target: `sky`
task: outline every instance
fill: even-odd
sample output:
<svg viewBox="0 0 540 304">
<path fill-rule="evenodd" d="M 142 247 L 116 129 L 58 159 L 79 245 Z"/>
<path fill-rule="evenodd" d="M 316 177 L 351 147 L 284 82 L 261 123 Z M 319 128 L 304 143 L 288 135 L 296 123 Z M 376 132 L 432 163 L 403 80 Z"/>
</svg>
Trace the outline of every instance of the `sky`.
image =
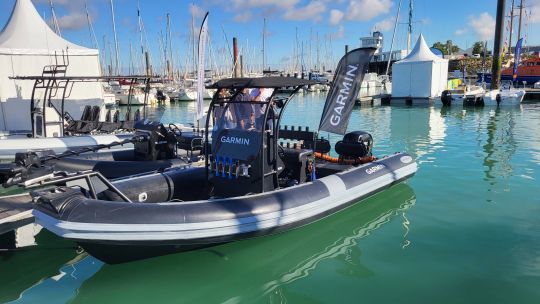
<svg viewBox="0 0 540 304">
<path fill-rule="evenodd" d="M 332 65 L 344 54 L 344 46 L 359 47 L 359 37 L 369 36 L 375 29 L 383 32 L 385 39 L 385 49 L 389 50 L 399 0 L 200 0 L 196 1 L 174 0 L 139 0 L 141 16 L 147 43 L 154 64 L 164 58 L 160 45 L 165 44 L 167 30 L 166 13 L 170 14 L 172 38 L 172 59 L 174 65 L 189 66 L 191 50 L 190 44 L 192 16 L 196 17 L 194 23 L 198 29 L 205 13 L 209 12 L 209 29 L 213 64 L 228 61 L 233 37 L 237 37 L 246 64 L 262 64 L 262 44 L 263 22 L 266 18 L 266 61 L 271 68 L 281 68 L 290 66 L 302 58 L 304 65 L 314 64 L 318 55 L 320 64 Z M 486 40 L 492 47 L 497 0 L 454 0 L 450 1 L 428 0 L 414 0 L 412 13 L 413 27 L 413 43 L 421 32 L 430 46 L 437 41 L 451 40 L 462 49 L 468 49 L 475 41 Z M 62 36 L 74 43 L 89 47 L 96 47 L 90 35 L 85 10 L 86 1 L 102 56 L 108 61 L 114 49 L 110 0 L 52 0 Z M 113 0 L 121 60 L 124 68 L 131 62 L 140 62 L 140 42 L 136 0 Z M 525 0 L 522 32 L 528 45 L 540 45 L 540 0 Z M 409 0 L 403 0 L 396 36 L 396 48 L 405 49 L 409 8 Z M 7 22 L 15 0 L 0 0 L 0 25 Z M 47 20 L 51 19 L 49 0 L 33 0 L 39 13 Z M 507 0 L 507 16 L 512 1 Z M 514 36 L 518 33 L 515 27 Z"/>
</svg>

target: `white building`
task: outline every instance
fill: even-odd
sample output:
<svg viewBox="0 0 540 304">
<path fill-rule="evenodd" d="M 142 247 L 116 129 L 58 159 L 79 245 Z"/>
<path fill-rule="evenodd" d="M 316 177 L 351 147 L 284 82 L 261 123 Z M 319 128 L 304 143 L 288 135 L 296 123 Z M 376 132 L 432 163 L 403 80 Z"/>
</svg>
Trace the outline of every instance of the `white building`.
<svg viewBox="0 0 540 304">
<path fill-rule="evenodd" d="M 422 35 L 420 35 L 415 46 L 409 55 L 404 59 L 394 63 L 392 67 L 392 98 L 403 98 L 420 99 L 427 98 L 429 99 L 438 97 L 446 88 L 448 76 L 448 60 L 436 56 L 428 47 Z"/>
<path fill-rule="evenodd" d="M 101 75 L 99 56 L 98 50 L 85 48 L 65 40 L 54 33 L 40 16 L 30 0 L 17 0 L 8 22 L 0 33 L 0 131 L 31 130 L 30 107 L 30 101 L 34 82 L 27 80 L 13 80 L 8 78 L 15 76 L 34 76 L 42 74 L 44 66 L 55 64 L 55 53 L 61 55 L 63 51 L 69 54 L 69 63 L 66 76 L 97 76 Z M 79 118 L 84 105 L 89 103 L 102 104 L 103 96 L 103 90 L 100 83 L 87 83 L 79 85 L 75 85 L 66 105 L 66 109 L 74 118 Z M 36 99 L 42 100 L 44 96 L 36 96 Z"/>
<path fill-rule="evenodd" d="M 364 48 L 365 47 L 375 47 L 377 50 L 372 58 L 371 62 L 387 62 L 391 55 L 391 61 L 397 61 L 402 59 L 406 57 L 408 53 L 407 50 L 395 50 L 391 52 L 387 51 L 388 52 L 382 52 L 383 47 L 384 45 L 384 41 L 382 33 L 375 31 L 377 32 L 373 32 L 373 35 L 369 37 L 360 37 L 360 46 Z"/>
</svg>

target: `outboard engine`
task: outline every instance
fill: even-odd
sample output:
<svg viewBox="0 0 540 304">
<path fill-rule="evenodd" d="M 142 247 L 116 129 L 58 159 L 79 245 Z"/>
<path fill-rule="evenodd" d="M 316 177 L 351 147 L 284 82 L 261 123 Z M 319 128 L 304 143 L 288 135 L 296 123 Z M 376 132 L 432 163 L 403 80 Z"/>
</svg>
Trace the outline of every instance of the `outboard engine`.
<svg viewBox="0 0 540 304">
<path fill-rule="evenodd" d="M 151 161 L 175 158 L 176 151 L 175 148 L 176 143 L 175 136 L 164 127 L 160 122 L 146 120 L 136 121 L 135 128 L 135 136 L 146 136 L 148 140 L 134 143 L 135 158 L 138 160 Z"/>
<path fill-rule="evenodd" d="M 356 160 L 360 158 L 372 156 L 373 138 L 369 133 L 362 131 L 355 131 L 346 134 L 343 138 L 343 140 L 336 142 L 335 149 L 338 154 L 341 161 L 352 160 Z"/>
</svg>

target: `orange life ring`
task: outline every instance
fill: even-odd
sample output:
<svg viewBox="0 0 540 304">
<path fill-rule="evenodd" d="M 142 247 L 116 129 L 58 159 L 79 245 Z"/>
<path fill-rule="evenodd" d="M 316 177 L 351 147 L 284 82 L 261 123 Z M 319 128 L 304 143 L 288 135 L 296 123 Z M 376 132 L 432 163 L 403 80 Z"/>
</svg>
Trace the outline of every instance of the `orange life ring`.
<svg viewBox="0 0 540 304">
<path fill-rule="evenodd" d="M 320 153 L 321 152 L 315 152 L 314 154 L 316 158 L 320 159 L 334 163 L 350 165 L 355 165 L 368 163 L 373 161 L 377 159 L 376 157 L 372 156 L 368 156 L 362 157 L 355 159 L 342 159 L 337 157 L 333 157 L 329 155 Z"/>
</svg>

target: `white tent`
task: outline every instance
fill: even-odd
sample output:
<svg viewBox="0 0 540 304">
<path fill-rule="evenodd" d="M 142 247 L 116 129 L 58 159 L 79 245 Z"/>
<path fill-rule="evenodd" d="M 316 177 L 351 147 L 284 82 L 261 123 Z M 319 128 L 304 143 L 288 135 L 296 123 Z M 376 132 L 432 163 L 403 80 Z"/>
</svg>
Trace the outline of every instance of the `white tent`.
<svg viewBox="0 0 540 304">
<path fill-rule="evenodd" d="M 392 66 L 392 98 L 432 98 L 439 97 L 442 91 L 446 90 L 448 74 L 448 60 L 437 57 L 429 48 L 421 34 L 415 46 L 409 55 L 402 60 L 395 62 Z"/>
<path fill-rule="evenodd" d="M 17 0 L 8 22 L 0 33 L 0 130 L 8 131 L 19 130 L 31 130 L 29 107 L 33 84 L 30 80 L 13 80 L 8 78 L 14 76 L 34 76 L 42 74 L 44 66 L 56 64 L 56 59 L 62 64 L 62 52 L 67 53 L 69 62 L 66 76 L 97 76 L 101 75 L 99 56 L 98 50 L 81 47 L 65 40 L 54 33 L 40 16 L 30 0 Z M 101 104 L 103 97 L 103 90 L 101 84 L 97 83 L 75 84 L 66 106 L 66 110 L 76 118 L 80 117 L 81 110 L 85 104 Z"/>
</svg>

